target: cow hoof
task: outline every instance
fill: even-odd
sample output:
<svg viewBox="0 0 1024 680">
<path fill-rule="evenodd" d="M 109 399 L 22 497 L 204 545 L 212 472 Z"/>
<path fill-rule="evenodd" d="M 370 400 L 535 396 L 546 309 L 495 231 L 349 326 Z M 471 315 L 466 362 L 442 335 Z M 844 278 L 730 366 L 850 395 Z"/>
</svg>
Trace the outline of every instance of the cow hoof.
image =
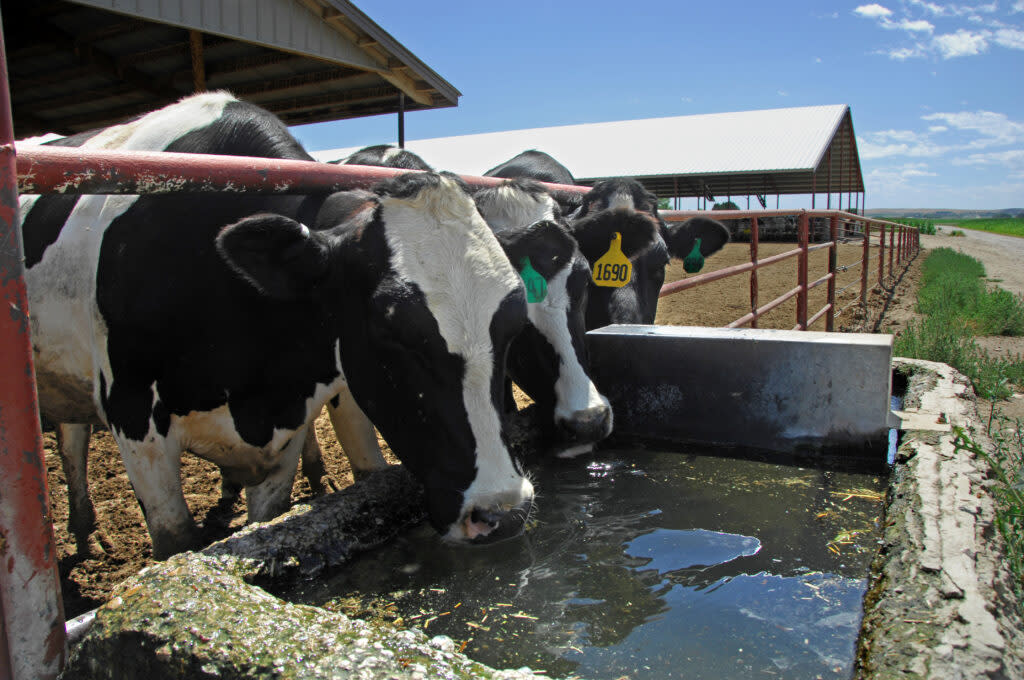
<svg viewBox="0 0 1024 680">
<path fill-rule="evenodd" d="M 87 538 L 85 542 L 86 555 L 93 557 L 103 556 L 109 553 L 111 547 L 103 534 L 98 531 L 93 531 Z M 81 555 L 82 551 L 80 546 L 79 552 Z"/>
</svg>

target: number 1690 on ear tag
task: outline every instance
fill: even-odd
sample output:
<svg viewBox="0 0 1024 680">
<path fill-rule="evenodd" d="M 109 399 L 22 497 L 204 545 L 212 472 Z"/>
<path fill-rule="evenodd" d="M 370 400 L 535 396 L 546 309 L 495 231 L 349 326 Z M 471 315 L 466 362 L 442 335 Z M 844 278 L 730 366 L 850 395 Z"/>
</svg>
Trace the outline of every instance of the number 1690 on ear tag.
<svg viewBox="0 0 1024 680">
<path fill-rule="evenodd" d="M 592 275 L 593 280 L 596 285 L 606 287 L 623 287 L 631 280 L 632 265 L 621 249 L 621 234 L 617 231 L 613 237 L 609 249 L 594 265 Z"/>
</svg>

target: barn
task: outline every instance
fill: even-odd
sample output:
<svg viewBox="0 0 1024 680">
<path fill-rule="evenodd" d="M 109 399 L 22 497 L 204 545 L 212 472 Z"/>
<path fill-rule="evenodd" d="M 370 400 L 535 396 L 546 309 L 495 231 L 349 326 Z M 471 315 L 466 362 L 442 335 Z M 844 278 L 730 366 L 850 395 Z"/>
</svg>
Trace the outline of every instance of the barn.
<svg viewBox="0 0 1024 680">
<path fill-rule="evenodd" d="M 407 141 L 405 146 L 437 167 L 475 176 L 529 148 L 551 154 L 569 169 L 580 184 L 589 185 L 606 178 L 632 176 L 659 197 L 674 200 L 676 209 L 706 209 L 716 202 L 734 201 L 741 208 L 749 208 L 752 197 L 764 208 L 777 208 L 780 195 L 804 195 L 807 207 L 863 212 L 865 191 L 850 106 L 844 104 L 642 119 L 527 129 Z M 342 148 L 314 152 L 314 157 L 326 161 L 343 158 L 357 149 Z"/>
</svg>

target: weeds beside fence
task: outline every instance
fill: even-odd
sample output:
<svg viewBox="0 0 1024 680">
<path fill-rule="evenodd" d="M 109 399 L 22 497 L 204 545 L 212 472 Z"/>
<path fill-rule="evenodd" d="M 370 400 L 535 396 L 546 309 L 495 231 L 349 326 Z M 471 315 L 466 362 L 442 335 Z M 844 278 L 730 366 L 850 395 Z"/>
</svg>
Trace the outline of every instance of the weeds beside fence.
<svg viewBox="0 0 1024 680">
<path fill-rule="evenodd" d="M 947 363 L 963 373 L 970 379 L 977 394 L 987 399 L 1005 399 L 1012 395 L 1014 385 L 1024 387 L 1024 358 L 1018 355 L 1015 359 L 993 358 L 977 345 L 974 338 L 979 335 L 1024 336 L 1024 299 L 999 288 L 989 289 L 984 282 L 985 269 L 978 260 L 946 248 L 939 248 L 930 253 L 923 266 L 922 284 L 918 294 L 918 310 L 926 316 L 922 321 L 912 324 L 897 338 L 894 349 L 897 355 Z"/>
</svg>

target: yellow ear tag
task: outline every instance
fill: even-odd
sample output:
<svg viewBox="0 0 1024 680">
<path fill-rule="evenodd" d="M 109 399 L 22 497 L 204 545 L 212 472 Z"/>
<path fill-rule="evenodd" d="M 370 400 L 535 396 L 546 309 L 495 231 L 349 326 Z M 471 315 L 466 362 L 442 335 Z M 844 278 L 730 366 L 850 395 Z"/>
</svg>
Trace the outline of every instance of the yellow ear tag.
<svg viewBox="0 0 1024 680">
<path fill-rule="evenodd" d="M 632 266 L 629 260 L 621 250 L 621 233 L 615 232 L 608 251 L 594 264 L 592 275 L 595 285 L 606 287 L 623 287 L 631 280 Z"/>
</svg>

